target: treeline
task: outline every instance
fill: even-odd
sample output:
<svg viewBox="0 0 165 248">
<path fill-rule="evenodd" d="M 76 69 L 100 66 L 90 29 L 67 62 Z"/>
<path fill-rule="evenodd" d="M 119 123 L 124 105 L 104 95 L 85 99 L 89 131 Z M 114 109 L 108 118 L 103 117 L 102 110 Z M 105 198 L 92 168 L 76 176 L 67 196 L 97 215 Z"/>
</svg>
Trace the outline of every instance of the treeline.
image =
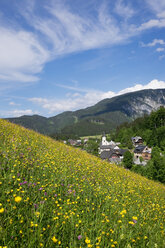
<svg viewBox="0 0 165 248">
<path fill-rule="evenodd" d="M 89 136 L 93 135 L 102 134 L 104 132 L 105 132 L 109 133 L 111 129 L 112 131 L 112 127 L 111 123 L 105 121 L 104 124 L 100 124 L 95 122 L 95 123 L 90 119 L 85 119 L 87 120 L 82 120 L 77 123 L 74 124 L 69 126 L 64 127 L 61 131 L 61 133 L 65 134 L 83 136 Z"/>
<path fill-rule="evenodd" d="M 145 144 L 152 148 L 151 160 L 149 160 L 146 166 L 134 165 L 133 162 L 133 155 L 129 152 L 128 156 L 125 159 L 125 165 L 129 164 L 129 168 L 127 165 L 126 167 L 138 173 L 151 179 L 159 181 L 165 184 L 165 108 L 160 106 L 160 109 L 155 112 L 151 112 L 150 116 L 145 116 L 137 119 L 131 123 L 125 123 L 118 127 L 115 132 L 113 136 L 114 140 L 119 141 L 127 147 L 131 149 L 133 146 L 131 141 L 131 137 L 138 136 L 142 137 Z"/>
<path fill-rule="evenodd" d="M 119 141 L 127 147 L 131 149 L 132 147 L 131 137 L 137 136 L 141 136 L 145 142 L 149 147 L 153 147 L 157 146 L 158 147 L 163 151 L 165 151 L 165 109 L 164 107 L 160 107 L 160 109 L 155 112 L 151 112 L 151 114 L 140 118 L 138 118 L 134 121 L 130 123 L 125 123 L 119 126 L 113 136 L 113 140 Z"/>
<path fill-rule="evenodd" d="M 142 175 L 142 176 L 146 176 L 147 178 L 155 180 L 165 184 L 165 156 L 162 154 L 160 149 L 157 146 L 152 149 L 152 156 L 151 160 L 149 160 L 146 166 L 144 166 L 134 165 L 131 170 Z"/>
<path fill-rule="evenodd" d="M 69 139 L 77 139 L 75 140 L 80 139 L 80 138 L 81 137 L 75 134 L 66 134 L 60 133 L 57 133 L 49 135 L 50 137 L 56 140 L 66 140 L 67 141 Z"/>
</svg>

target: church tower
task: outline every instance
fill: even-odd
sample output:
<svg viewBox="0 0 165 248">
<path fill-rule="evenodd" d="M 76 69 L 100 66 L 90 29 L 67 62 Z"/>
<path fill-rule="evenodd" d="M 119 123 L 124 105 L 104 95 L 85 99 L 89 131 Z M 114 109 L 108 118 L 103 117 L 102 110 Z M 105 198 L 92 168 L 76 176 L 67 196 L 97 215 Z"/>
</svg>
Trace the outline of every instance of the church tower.
<svg viewBox="0 0 165 248">
<path fill-rule="evenodd" d="M 105 134 L 102 136 L 102 145 L 108 145 L 108 142 L 107 142 Z"/>
</svg>

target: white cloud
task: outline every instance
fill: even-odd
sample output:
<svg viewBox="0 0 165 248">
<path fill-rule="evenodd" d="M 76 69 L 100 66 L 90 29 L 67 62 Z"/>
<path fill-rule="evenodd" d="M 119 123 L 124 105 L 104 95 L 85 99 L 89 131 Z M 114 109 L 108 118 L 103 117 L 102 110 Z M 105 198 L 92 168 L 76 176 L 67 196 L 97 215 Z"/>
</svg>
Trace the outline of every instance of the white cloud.
<svg viewBox="0 0 165 248">
<path fill-rule="evenodd" d="M 165 88 L 165 81 L 160 81 L 156 79 L 155 79 L 145 85 L 139 84 L 137 84 L 132 87 L 124 89 L 116 93 L 111 91 L 106 92 L 91 90 L 83 94 L 83 93 L 74 94 L 70 94 L 64 99 L 60 99 L 36 98 L 32 98 L 28 99 L 35 104 L 37 104 L 47 111 L 49 111 L 49 114 L 56 114 L 65 111 L 71 111 L 91 106 L 104 99 L 109 98 L 131 92 L 133 92 L 146 89 L 158 89 Z M 82 91 L 84 90 L 80 91 L 78 92 L 84 92 Z"/>
<path fill-rule="evenodd" d="M 14 109 L 16 110 L 7 111 L 3 111 L 1 112 L 1 116 L 4 118 L 5 115 L 5 118 L 10 117 L 18 117 L 24 115 L 30 115 L 37 114 L 37 112 L 34 112 L 30 109 L 22 110 Z"/>
<path fill-rule="evenodd" d="M 161 45 L 165 45 L 165 41 L 161 39 L 154 39 L 153 41 L 147 44 L 142 43 L 142 46 L 145 47 L 152 47 L 157 45 L 157 44 Z"/>
<path fill-rule="evenodd" d="M 165 26 L 165 19 L 152 19 L 148 21 L 144 23 L 143 23 L 137 28 L 137 32 L 139 32 L 154 28 L 164 28 Z"/>
<path fill-rule="evenodd" d="M 135 14 L 135 10 L 130 6 L 128 5 L 124 5 L 126 4 L 122 1 L 124 0 L 117 0 L 115 6 L 115 12 L 119 15 L 126 18 L 126 19 L 130 18 Z"/>
<path fill-rule="evenodd" d="M 38 80 L 38 77 L 34 76 L 36 73 L 41 72 L 44 64 L 48 59 L 49 56 L 47 51 L 42 47 L 36 37 L 32 33 L 21 30 L 14 30 L 7 28 L 2 28 L 1 26 L 0 31 L 1 35 L 0 42 L 0 80 L 15 81 L 25 82 L 34 81 Z"/>
<path fill-rule="evenodd" d="M 130 6 L 125 4 L 123 0 L 118 0 L 115 5 L 114 10 L 113 8 L 109 9 L 109 5 L 104 3 L 99 5 L 98 9 L 94 16 L 89 14 L 88 15 L 82 14 L 80 10 L 76 12 L 72 10 L 62 1 L 57 3 L 53 1 L 53 4 L 47 4 L 45 10 L 50 17 L 41 18 L 35 14 L 33 8 L 30 8 L 30 11 L 25 11 L 24 16 L 35 30 L 39 33 L 43 40 L 51 45 L 50 55 L 51 59 L 55 59 L 59 56 L 82 51 L 120 44 L 126 42 L 131 38 L 139 34 L 143 31 L 152 27 L 165 26 L 165 21 L 157 19 L 148 21 L 144 23 L 137 25 L 128 21 L 129 17 L 134 16 L 135 10 Z M 114 12 L 118 13 L 121 17 L 122 21 L 118 22 L 120 21 L 113 15 Z"/>
<path fill-rule="evenodd" d="M 8 103 L 10 104 L 8 105 L 13 106 L 19 106 L 21 105 L 16 103 L 12 101 Z"/>
<path fill-rule="evenodd" d="M 160 81 L 156 79 L 153 80 L 147 84 L 145 85 L 140 84 L 136 84 L 135 86 L 128 88 L 125 89 L 120 91 L 120 92 L 116 94 L 119 95 L 120 95 L 125 93 L 137 91 L 141 90 L 150 89 L 160 89 L 165 88 L 165 81 Z"/>
<path fill-rule="evenodd" d="M 64 55 L 82 51 L 120 44 L 126 42 L 131 38 L 138 35 L 145 30 L 155 27 L 160 28 L 165 26 L 165 18 L 163 18 L 165 9 L 164 0 L 154 1 L 156 0 L 146 0 L 152 9 L 156 14 L 156 18 L 149 20 L 144 23 L 140 23 L 135 25 L 130 17 L 134 15 L 135 11 L 128 3 L 127 6 L 123 0 L 118 0 L 114 6 L 105 1 L 103 3 L 96 5 L 98 6 L 97 10 L 93 8 L 92 15 L 90 11 L 81 11 L 81 5 L 78 11 L 74 8 L 69 7 L 69 4 L 64 1 L 46 1 L 45 5 L 36 5 L 41 9 L 36 12 L 35 5 L 36 1 L 31 2 L 27 1 L 23 1 L 23 5 L 22 9 L 18 11 L 15 9 L 17 15 L 24 19 L 19 24 L 15 23 L 16 19 L 12 18 L 10 27 L 7 20 L 5 24 L 5 16 L 4 14 L 0 19 L 4 19 L 1 23 L 0 31 L 1 35 L 0 42 L 0 81 L 34 82 L 39 79 L 39 73 L 41 73 L 46 63 L 59 57 Z M 121 16 L 120 21 L 114 14 L 114 12 Z M 22 24 L 26 22 L 26 26 Z M 39 14 L 44 12 L 44 15 Z"/>
<path fill-rule="evenodd" d="M 148 5 L 149 5 L 153 12 L 155 12 L 158 16 L 159 17 L 163 16 L 161 15 L 165 10 L 165 0 L 145 0 Z"/>
<path fill-rule="evenodd" d="M 91 16 L 86 16 L 75 13 L 61 3 L 62 4 L 55 4 L 51 6 L 47 6 L 47 9 L 52 18 L 48 19 L 41 19 L 35 16 L 32 18 L 30 14 L 26 16 L 33 26 L 45 36 L 50 42 L 53 46 L 53 50 L 52 52 L 55 57 L 60 55 L 91 49 L 97 48 L 109 45 L 117 44 L 126 40 L 127 36 L 124 31 L 119 27 L 114 19 L 111 14 L 107 12 L 107 7 L 103 3 L 99 8 L 95 18 Z"/>
<path fill-rule="evenodd" d="M 165 18 L 165 11 L 162 11 L 156 15 L 160 18 Z"/>
<path fill-rule="evenodd" d="M 60 56 L 76 52 L 108 46 L 121 43 L 127 40 L 129 36 L 127 27 L 120 27 L 116 21 L 107 10 L 107 6 L 104 4 L 100 5 L 94 18 L 93 15 L 86 16 L 77 12 L 73 12 L 65 3 L 47 2 L 46 6 L 44 10 L 46 15 L 42 17 L 35 12 L 35 4 L 30 4 L 26 2 L 18 15 L 21 14 L 24 19 L 34 32 L 28 31 L 18 25 L 7 26 L 9 25 L 1 25 L 0 31 L 1 35 L 0 44 L 0 81 L 11 81 L 28 82 L 37 81 L 39 78 L 37 74 L 41 72 L 44 66 L 48 61 L 53 60 Z"/>
<path fill-rule="evenodd" d="M 155 50 L 158 52 L 163 52 L 165 49 L 164 48 L 160 48 L 160 47 Z"/>
</svg>

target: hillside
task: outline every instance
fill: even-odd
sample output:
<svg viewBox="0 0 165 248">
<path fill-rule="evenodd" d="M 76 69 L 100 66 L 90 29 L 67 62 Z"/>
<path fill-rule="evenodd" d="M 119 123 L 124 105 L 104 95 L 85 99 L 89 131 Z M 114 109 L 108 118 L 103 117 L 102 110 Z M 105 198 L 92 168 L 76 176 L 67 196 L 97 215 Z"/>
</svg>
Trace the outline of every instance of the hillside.
<svg viewBox="0 0 165 248">
<path fill-rule="evenodd" d="M 146 166 L 133 165 L 131 170 L 139 173 L 144 176 L 148 177 L 149 179 L 153 179 L 165 183 L 165 107 L 161 107 L 156 111 L 152 111 L 150 115 L 138 118 L 132 122 L 123 124 L 117 128 L 115 133 L 114 133 L 112 138 L 116 141 L 120 142 L 124 147 L 128 147 L 129 149 L 133 149 L 131 138 L 137 136 L 142 137 L 143 143 L 152 149 L 151 159 L 147 162 Z"/>
<path fill-rule="evenodd" d="M 113 137 L 116 141 L 120 141 L 122 143 L 127 146 L 129 146 L 129 143 L 133 143 L 131 141 L 131 137 L 140 136 L 141 136 L 148 146 L 153 147 L 158 146 L 162 151 L 165 150 L 165 109 L 164 107 L 160 107 L 157 111 L 152 111 L 150 115 L 138 118 L 137 119 L 130 123 L 125 123 L 118 127 L 115 132 Z"/>
<path fill-rule="evenodd" d="M 157 247 L 161 248 L 165 247 L 164 233 L 165 227 L 165 217 L 163 212 L 165 211 L 165 202 L 164 185 L 152 181 L 126 170 L 102 161 L 98 158 L 88 154 L 84 151 L 70 147 L 34 132 L 0 119 L 0 222 L 0 246 L 6 246 L 11 248 L 20 247 L 35 248 L 42 247 L 46 248 L 59 247 L 95 247 L 99 248 L 104 247 L 108 248 L 113 247 L 127 248 L 132 247 Z"/>
<path fill-rule="evenodd" d="M 72 112 L 72 111 L 65 112 L 56 116 L 48 118 L 36 115 L 32 116 L 24 116 L 16 118 L 8 118 L 8 120 L 12 122 L 34 130 L 44 134 L 62 133 L 65 134 L 78 134 L 79 136 L 101 134 L 103 131 L 108 132 L 115 128 L 122 123 L 130 121 L 145 114 L 149 114 L 153 110 L 155 110 L 161 106 L 165 106 L 165 89 L 159 89 L 155 90 L 146 90 L 129 93 L 108 99 L 104 99 L 95 105 L 90 107 Z"/>
</svg>

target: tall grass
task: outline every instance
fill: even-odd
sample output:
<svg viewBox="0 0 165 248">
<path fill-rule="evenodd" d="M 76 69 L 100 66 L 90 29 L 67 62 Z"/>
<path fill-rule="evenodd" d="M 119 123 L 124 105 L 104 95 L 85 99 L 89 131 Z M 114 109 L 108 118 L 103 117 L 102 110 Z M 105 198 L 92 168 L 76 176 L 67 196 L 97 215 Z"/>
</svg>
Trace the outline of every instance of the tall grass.
<svg viewBox="0 0 165 248">
<path fill-rule="evenodd" d="M 102 248 L 115 247 L 125 248 L 138 247 L 156 247 L 161 248 L 165 247 L 164 227 L 165 219 L 165 187 L 129 171 L 103 161 L 78 149 L 75 149 L 29 130 L 20 127 L 0 119 L 0 246 L 9 248 L 22 247 L 32 248 L 39 247 L 59 247 L 63 248 L 92 247 Z"/>
</svg>

